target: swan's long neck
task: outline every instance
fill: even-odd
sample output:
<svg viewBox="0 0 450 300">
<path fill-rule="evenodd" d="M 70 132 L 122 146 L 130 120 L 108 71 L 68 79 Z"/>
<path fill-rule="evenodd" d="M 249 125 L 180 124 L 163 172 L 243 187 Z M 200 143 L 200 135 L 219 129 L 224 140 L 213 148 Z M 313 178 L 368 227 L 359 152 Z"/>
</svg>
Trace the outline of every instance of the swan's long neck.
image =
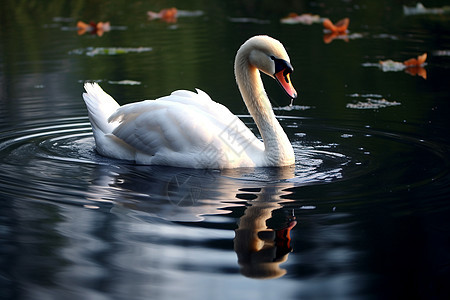
<svg viewBox="0 0 450 300">
<path fill-rule="evenodd" d="M 259 70 L 254 66 L 249 63 L 248 56 L 248 52 L 241 49 L 236 56 L 235 65 L 235 74 L 237 83 L 242 96 L 248 110 L 254 119 L 263 140 L 265 148 L 265 154 L 268 164 L 273 166 L 290 165 L 295 162 L 293 149 L 287 136 L 276 118 L 269 100 L 266 93 L 261 79 Z"/>
</svg>

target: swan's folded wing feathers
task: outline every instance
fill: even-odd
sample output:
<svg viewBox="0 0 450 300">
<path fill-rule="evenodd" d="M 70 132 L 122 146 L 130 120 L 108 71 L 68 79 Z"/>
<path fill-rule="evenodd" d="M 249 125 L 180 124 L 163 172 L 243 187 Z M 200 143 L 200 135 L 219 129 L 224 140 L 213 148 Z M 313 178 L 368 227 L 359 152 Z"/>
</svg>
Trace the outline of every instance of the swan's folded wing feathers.
<svg viewBox="0 0 450 300">
<path fill-rule="evenodd" d="M 196 89 L 196 93 L 191 91 L 185 90 L 178 90 L 171 93 L 171 95 L 157 99 L 156 101 L 163 101 L 167 102 L 178 103 L 195 107 L 196 109 L 201 110 L 206 113 L 216 116 L 218 118 L 222 118 L 225 116 L 232 115 L 228 108 L 223 105 L 212 100 L 209 95 L 200 89 Z"/>
<path fill-rule="evenodd" d="M 233 140 L 237 134 L 248 141 L 255 138 L 249 129 L 234 115 L 224 106 L 211 100 L 207 94 L 200 91 L 196 93 L 188 91 L 176 91 L 172 95 L 154 100 L 149 100 L 124 106 L 119 109 L 111 116 L 109 121 L 119 121 L 120 123 L 113 132 L 114 135 L 141 152 L 148 155 L 165 154 L 176 152 L 181 153 L 192 153 L 204 151 L 210 144 L 219 149 L 224 149 L 231 146 L 223 137 L 230 136 Z"/>
<path fill-rule="evenodd" d="M 198 130 L 205 122 L 204 118 L 191 109 L 174 109 L 171 105 L 165 109 L 148 110 L 135 118 L 124 121 L 114 130 L 113 134 L 141 152 L 151 155 L 154 155 L 159 152 L 170 151 L 178 152 L 189 151 L 193 148 L 198 147 L 207 141 L 211 137 L 203 135 L 209 131 Z"/>
<path fill-rule="evenodd" d="M 215 113 L 219 104 L 213 101 L 207 94 L 200 90 L 197 90 L 198 93 L 186 90 L 178 90 L 173 92 L 168 96 L 161 97 L 155 100 L 146 100 L 139 102 L 130 103 L 122 106 L 111 115 L 108 120 L 110 122 L 126 122 L 135 118 L 145 112 L 150 111 L 154 111 L 158 109 L 165 109 L 176 104 L 176 108 L 181 109 L 178 104 L 188 105 L 204 111 L 208 113 Z"/>
<path fill-rule="evenodd" d="M 164 108 L 164 106 L 158 106 L 155 100 L 146 100 L 140 102 L 130 103 L 122 106 L 118 109 L 109 117 L 108 122 L 129 122 L 147 111 L 153 111 Z"/>
</svg>

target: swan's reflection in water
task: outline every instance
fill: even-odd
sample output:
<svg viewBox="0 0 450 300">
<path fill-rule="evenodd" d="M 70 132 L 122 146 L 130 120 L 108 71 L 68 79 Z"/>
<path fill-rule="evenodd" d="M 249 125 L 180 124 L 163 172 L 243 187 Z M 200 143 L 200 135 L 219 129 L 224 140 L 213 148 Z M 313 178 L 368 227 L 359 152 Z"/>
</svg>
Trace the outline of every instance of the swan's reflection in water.
<svg viewBox="0 0 450 300">
<path fill-rule="evenodd" d="M 290 243 L 290 231 L 296 224 L 295 217 L 289 213 L 285 220 L 268 228 L 267 221 L 272 218 L 273 211 L 283 208 L 282 202 L 290 201 L 281 197 L 290 194 L 286 190 L 294 185 L 288 180 L 294 178 L 294 167 L 227 170 L 218 171 L 212 170 L 201 170 L 148 166 L 122 166 L 115 168 L 104 166 L 99 168 L 94 181 L 92 196 L 100 195 L 98 188 L 102 189 L 102 195 L 97 201 L 109 200 L 113 202 L 116 209 L 121 207 L 174 222 L 197 222 L 203 220 L 204 216 L 230 213 L 231 208 L 246 206 L 244 213 L 238 220 L 235 232 L 234 245 L 242 275 L 254 278 L 273 278 L 282 276 L 287 272 L 279 266 L 286 261 L 291 250 Z"/>
<path fill-rule="evenodd" d="M 281 268 L 280 264 L 286 261 L 289 253 L 293 250 L 290 246 L 290 230 L 298 223 L 293 215 L 286 219 L 286 224 L 276 230 L 268 227 L 267 222 L 272 216 L 273 211 L 282 208 L 278 192 L 283 192 L 278 189 L 267 188 L 263 188 L 256 194 L 257 198 L 251 200 L 243 215 L 239 220 L 239 225 L 235 232 L 234 249 L 237 254 L 242 274 L 248 277 L 257 278 L 274 278 L 282 276 L 286 273 L 286 270 Z"/>
</svg>

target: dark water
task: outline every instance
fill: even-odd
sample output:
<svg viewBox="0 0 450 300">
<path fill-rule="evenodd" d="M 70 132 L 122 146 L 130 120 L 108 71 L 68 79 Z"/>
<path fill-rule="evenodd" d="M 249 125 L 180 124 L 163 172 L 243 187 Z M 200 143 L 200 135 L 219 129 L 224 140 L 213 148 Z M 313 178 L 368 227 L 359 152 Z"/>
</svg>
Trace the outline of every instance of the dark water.
<svg viewBox="0 0 450 300">
<path fill-rule="evenodd" d="M 450 276 L 450 179 L 449 138 L 450 88 L 450 14 L 404 15 L 402 5 L 415 6 L 413 1 L 171 1 L 116 1 L 5 1 L 0 12 L 0 299 L 13 299 L 333 299 L 448 299 Z M 211 171 L 135 165 L 100 157 L 94 150 L 94 141 L 81 96 L 83 81 L 96 81 L 121 104 L 166 95 L 174 90 L 200 88 L 241 116 L 251 129 L 255 127 L 240 98 L 233 78 L 233 56 L 242 42 L 254 34 L 268 34 L 284 42 L 295 70 L 291 78 L 300 96 L 292 110 L 285 109 L 289 101 L 274 81 L 265 80 L 266 89 L 295 150 L 297 164 L 293 168 Z M 291 12 L 311 12 L 335 21 L 350 17 L 349 35 L 326 43 L 322 25 L 281 24 L 279 20 Z M 427 51 L 426 78 L 403 71 L 385 72 L 377 66 L 379 60 L 403 61 Z M 172 23 L 148 20 L 145 12 L 173 6 L 191 13 Z M 111 21 L 112 29 L 101 36 L 93 34 L 77 35 L 76 21 Z M 423 1 L 425 7 L 442 7 L 446 1 Z"/>
</svg>

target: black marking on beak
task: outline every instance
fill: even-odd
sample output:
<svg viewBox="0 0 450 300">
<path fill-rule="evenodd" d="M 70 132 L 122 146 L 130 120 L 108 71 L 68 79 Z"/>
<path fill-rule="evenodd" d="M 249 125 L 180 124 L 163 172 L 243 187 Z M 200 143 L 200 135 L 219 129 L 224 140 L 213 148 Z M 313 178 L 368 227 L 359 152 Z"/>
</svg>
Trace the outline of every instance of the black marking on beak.
<svg viewBox="0 0 450 300">
<path fill-rule="evenodd" d="M 293 72 L 293 68 L 291 64 L 287 61 L 282 59 L 279 59 L 273 56 L 270 56 L 270 58 L 274 61 L 275 65 L 275 73 L 274 75 L 282 71 L 283 71 L 283 75 L 287 83 L 289 83 L 289 79 L 287 75 Z"/>
</svg>

